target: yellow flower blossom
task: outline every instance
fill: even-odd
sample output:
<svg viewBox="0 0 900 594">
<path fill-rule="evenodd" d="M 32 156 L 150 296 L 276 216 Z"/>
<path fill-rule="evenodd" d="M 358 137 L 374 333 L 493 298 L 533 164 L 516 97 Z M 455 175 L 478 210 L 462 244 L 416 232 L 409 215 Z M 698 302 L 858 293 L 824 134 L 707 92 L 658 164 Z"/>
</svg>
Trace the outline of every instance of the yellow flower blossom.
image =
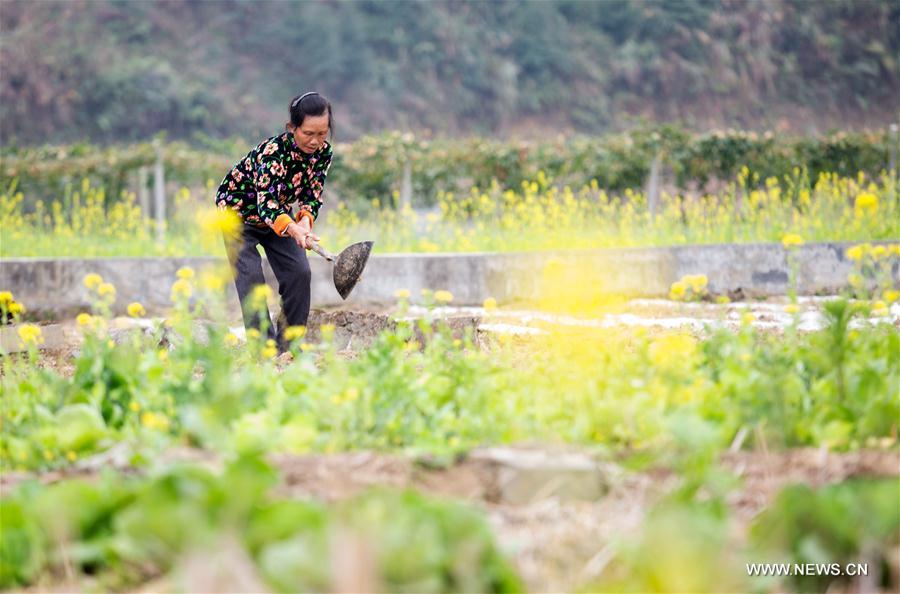
<svg viewBox="0 0 900 594">
<path fill-rule="evenodd" d="M 14 316 L 20 315 L 25 312 L 25 307 L 20 303 L 13 301 L 6 306 L 8 313 Z"/>
<path fill-rule="evenodd" d="M 147 313 L 141 303 L 137 302 L 131 302 L 127 307 L 127 311 L 128 315 L 134 318 L 142 317 Z"/>
<path fill-rule="evenodd" d="M 148 428 L 163 431 L 168 430 L 170 424 L 168 418 L 163 414 L 150 411 L 146 411 L 141 414 L 140 420 L 142 425 Z"/>
<path fill-rule="evenodd" d="M 303 338 L 306 334 L 306 330 L 307 330 L 305 326 L 291 326 L 286 328 L 284 332 L 284 337 L 286 341 L 292 342 L 299 339 Z"/>
<path fill-rule="evenodd" d="M 453 299 L 453 295 L 449 291 L 443 290 L 439 290 L 434 293 L 434 299 L 439 303 L 450 303 Z"/>
<path fill-rule="evenodd" d="M 697 275 L 688 275 L 683 278 L 682 282 L 686 283 L 691 289 L 695 295 L 705 292 L 708 282 L 707 276 L 703 274 L 699 274 Z"/>
<path fill-rule="evenodd" d="M 870 248 L 869 244 L 859 244 L 847 249 L 845 256 L 852 261 L 861 261 L 869 252 Z"/>
<path fill-rule="evenodd" d="M 803 238 L 799 235 L 794 233 L 788 233 L 783 236 L 781 241 L 784 248 L 789 249 L 796 247 L 802 246 L 804 242 Z"/>
<path fill-rule="evenodd" d="M 678 301 L 684 299 L 687 293 L 688 285 L 680 280 L 675 282 L 671 284 L 669 295 L 670 299 Z"/>
<path fill-rule="evenodd" d="M 229 209 L 204 209 L 198 213 L 196 218 L 205 239 L 210 243 L 216 242 L 221 243 L 221 235 L 228 237 L 232 237 L 236 236 L 242 224 L 241 220 L 235 212 Z"/>
<path fill-rule="evenodd" d="M 872 313 L 873 315 L 881 317 L 889 315 L 888 305 L 883 301 L 879 300 L 874 302 L 872 306 Z"/>
<path fill-rule="evenodd" d="M 232 332 L 228 332 L 224 338 L 224 342 L 229 346 L 235 346 L 239 344 L 239 337 Z"/>
<path fill-rule="evenodd" d="M 178 279 L 187 280 L 194 278 L 195 272 L 193 268 L 185 266 L 178 269 L 176 273 L 176 276 Z"/>
<path fill-rule="evenodd" d="M 320 327 L 320 333 L 323 341 L 329 342 L 333 339 L 335 330 L 334 324 L 322 324 Z"/>
<path fill-rule="evenodd" d="M 222 276 L 205 270 L 200 277 L 200 286 L 205 290 L 212 292 L 219 292 L 224 288 L 225 280 Z"/>
<path fill-rule="evenodd" d="M 260 331 L 256 328 L 251 328 L 246 331 L 246 335 L 248 340 L 257 340 L 261 337 Z"/>
<path fill-rule="evenodd" d="M 800 311 L 800 307 L 796 304 L 789 304 L 784 306 L 784 311 L 789 314 L 795 314 L 799 312 Z"/>
<path fill-rule="evenodd" d="M 94 320 L 93 316 L 87 313 L 83 313 L 77 314 L 76 321 L 79 326 L 87 326 L 91 324 Z"/>
<path fill-rule="evenodd" d="M 404 300 L 409 298 L 410 296 L 410 291 L 407 289 L 399 289 L 394 292 L 394 294 L 395 298 Z"/>
<path fill-rule="evenodd" d="M 10 303 L 14 301 L 13 294 L 9 291 L 0 291 L 0 304 L 6 304 Z"/>
<path fill-rule="evenodd" d="M 497 302 L 495 298 L 491 297 L 485 299 L 483 303 L 483 308 L 487 311 L 492 311 L 497 309 Z"/>
<path fill-rule="evenodd" d="M 730 298 L 726 295 L 721 295 L 716 297 L 715 302 L 718 304 L 728 304 L 731 302 Z"/>
<path fill-rule="evenodd" d="M 140 405 L 137 401 L 133 400 L 129 403 L 129 409 L 133 412 L 138 412 L 140 409 Z"/>
<path fill-rule="evenodd" d="M 116 293 L 115 287 L 110 283 L 105 282 L 100 284 L 97 288 L 97 292 L 100 297 L 115 297 Z"/>
<path fill-rule="evenodd" d="M 877 245 L 872 248 L 871 253 L 872 257 L 877 260 L 887 257 L 889 253 L 888 248 L 882 245 Z"/>
<path fill-rule="evenodd" d="M 271 339 L 267 339 L 265 348 L 262 351 L 262 356 L 266 358 L 273 358 L 278 355 L 278 350 L 275 341 Z"/>
<path fill-rule="evenodd" d="M 267 307 L 267 303 L 273 294 L 271 288 L 265 284 L 261 284 L 253 287 L 248 299 L 251 305 L 255 309 L 262 309 Z"/>
<path fill-rule="evenodd" d="M 165 349 L 160 349 L 157 353 L 157 358 L 158 356 L 159 360 L 164 362 L 168 360 L 169 356 L 169 352 Z"/>
<path fill-rule="evenodd" d="M 73 462 L 77 460 L 77 455 L 73 450 L 72 452 L 71 450 L 67 452 L 66 457 L 70 462 Z"/>
<path fill-rule="evenodd" d="M 91 290 L 95 289 L 103 283 L 103 278 L 99 274 L 93 273 L 89 273 L 84 277 L 83 282 L 85 287 Z"/>
<path fill-rule="evenodd" d="M 176 301 L 183 298 L 184 299 L 190 298 L 192 294 L 192 288 L 190 283 L 184 279 L 178 279 L 173 284 L 171 288 L 171 300 Z"/>
<path fill-rule="evenodd" d="M 870 215 L 876 214 L 878 209 L 878 198 L 874 193 L 868 192 L 858 194 L 854 202 L 854 211 L 857 216 Z"/>
<path fill-rule="evenodd" d="M 892 289 L 886 289 L 882 295 L 884 301 L 888 303 L 892 303 L 897 302 L 900 298 L 900 291 Z"/>
<path fill-rule="evenodd" d="M 17 333 L 24 346 L 28 347 L 43 344 L 44 340 L 40 327 L 33 324 L 24 324 L 18 328 Z"/>
</svg>

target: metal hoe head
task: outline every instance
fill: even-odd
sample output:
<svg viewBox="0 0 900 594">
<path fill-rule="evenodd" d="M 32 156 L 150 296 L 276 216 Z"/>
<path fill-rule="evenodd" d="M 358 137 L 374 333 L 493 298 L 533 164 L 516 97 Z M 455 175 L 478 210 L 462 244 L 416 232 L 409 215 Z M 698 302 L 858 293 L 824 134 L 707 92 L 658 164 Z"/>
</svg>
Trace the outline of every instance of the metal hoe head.
<svg viewBox="0 0 900 594">
<path fill-rule="evenodd" d="M 373 241 L 364 241 L 352 244 L 339 253 L 333 266 L 333 278 L 335 287 L 342 299 L 346 299 L 358 282 L 369 258 L 373 245 Z"/>
</svg>

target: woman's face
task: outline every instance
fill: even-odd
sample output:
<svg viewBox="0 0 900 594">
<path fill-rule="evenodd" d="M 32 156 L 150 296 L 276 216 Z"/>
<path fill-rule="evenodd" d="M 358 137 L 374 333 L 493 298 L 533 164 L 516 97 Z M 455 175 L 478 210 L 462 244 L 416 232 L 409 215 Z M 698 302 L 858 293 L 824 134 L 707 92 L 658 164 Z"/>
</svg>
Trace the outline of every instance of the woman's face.
<svg viewBox="0 0 900 594">
<path fill-rule="evenodd" d="M 324 144 L 329 128 L 329 115 L 326 113 L 319 116 L 306 116 L 302 124 L 293 128 L 293 134 L 295 142 L 302 151 L 309 154 L 319 150 Z"/>
</svg>

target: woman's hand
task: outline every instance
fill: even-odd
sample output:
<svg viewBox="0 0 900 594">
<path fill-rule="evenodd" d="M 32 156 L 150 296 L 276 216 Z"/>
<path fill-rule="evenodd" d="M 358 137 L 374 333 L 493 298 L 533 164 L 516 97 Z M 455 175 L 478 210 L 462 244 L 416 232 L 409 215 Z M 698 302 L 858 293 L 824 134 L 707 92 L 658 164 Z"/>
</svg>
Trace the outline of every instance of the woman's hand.
<svg viewBox="0 0 900 594">
<path fill-rule="evenodd" d="M 287 228 L 287 234 L 294 239 L 297 245 L 305 249 L 311 249 L 313 242 L 317 242 L 319 238 L 316 234 L 312 233 L 309 222 L 307 218 L 303 218 L 299 223 L 291 223 Z"/>
</svg>

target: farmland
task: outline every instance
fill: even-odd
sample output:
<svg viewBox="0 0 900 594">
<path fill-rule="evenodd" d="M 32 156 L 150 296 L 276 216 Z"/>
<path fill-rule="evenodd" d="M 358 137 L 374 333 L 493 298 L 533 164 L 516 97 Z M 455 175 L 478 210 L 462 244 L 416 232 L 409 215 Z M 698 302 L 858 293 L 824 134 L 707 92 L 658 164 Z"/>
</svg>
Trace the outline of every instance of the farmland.
<svg viewBox="0 0 900 594">
<path fill-rule="evenodd" d="M 421 591 L 553 589 L 746 588 L 777 581 L 746 576 L 744 562 L 814 562 L 798 539 L 812 538 L 828 557 L 847 564 L 864 558 L 885 588 L 895 579 L 891 548 L 897 533 L 897 434 L 900 346 L 892 288 L 820 302 L 821 329 L 800 331 L 797 315 L 776 333 L 754 326 L 752 314 L 733 326 L 707 330 L 546 325 L 539 336 L 451 329 L 438 314 L 454 300 L 446 289 L 425 294 L 425 311 L 410 321 L 410 293 L 399 289 L 392 313 L 397 322 L 362 351 L 337 350 L 333 327 L 292 329 L 290 354 L 278 356 L 273 344 L 230 325 L 220 292 L 227 279 L 183 268 L 172 281 L 172 309 L 165 318 L 146 318 L 140 303 L 127 307 L 137 324 L 131 332 L 114 332 L 110 311 L 117 289 L 96 274 L 84 278 L 94 304 L 75 321 L 81 339 L 64 352 L 41 351 L 41 325 L 22 323 L 17 328 L 24 352 L 4 356 L 2 432 L 4 585 L 77 584 L 125 590 L 147 582 L 158 587 L 208 588 L 201 566 L 220 554 L 250 587 L 276 590 L 383 587 Z M 508 487 L 500 477 L 511 457 L 555 466 L 574 459 L 574 475 L 542 495 L 537 487 Z M 861 274 L 897 259 L 896 249 L 861 244 L 851 252 Z M 671 299 L 703 302 L 706 278 L 692 277 L 673 285 Z M 366 571 L 342 573 L 325 544 L 338 538 Z M 694 573 L 689 561 L 720 558 L 719 574 Z M 824 587 L 828 579 L 799 576 L 791 587 Z M 485 302 L 484 317 L 502 322 L 504 310 Z M 427 543 L 419 552 L 400 545 L 411 538 Z M 6 295 L 3 310 L 15 309 L 15 295 Z M 256 303 L 262 308 L 271 294 L 260 290 Z M 581 484 L 586 463 L 591 487 Z"/>
<path fill-rule="evenodd" d="M 670 183 L 657 192 L 627 182 L 613 187 L 535 155 L 510 161 L 506 182 L 480 175 L 473 159 L 466 174 L 439 169 L 448 156 L 441 145 L 409 145 L 418 151 L 412 184 L 424 194 L 405 202 L 372 172 L 380 141 L 368 139 L 349 150 L 343 172 L 357 190 L 329 207 L 315 228 L 329 247 L 372 237 L 378 254 L 554 252 L 533 274 L 540 290 L 529 298 L 460 303 L 448 285 L 413 291 L 397 285 L 391 303 L 315 310 L 309 326 L 288 327 L 289 353 L 242 326 L 230 289 L 230 270 L 183 267 L 166 279 L 153 277 L 168 297 L 165 308 L 139 302 L 95 271 L 68 289 L 88 297 L 71 316 L 33 306 L 0 286 L 0 315 L 3 321 L 0 483 L 3 487 L 0 587 L 104 590 L 215 590 L 218 579 L 247 591 L 894 591 L 900 585 L 900 221 L 896 178 L 882 169 L 851 174 L 779 161 L 776 141 L 746 134 L 688 140 L 675 135 L 646 153 L 618 153 L 619 158 L 591 163 L 608 182 L 627 154 L 642 164 L 665 145 L 679 175 L 714 177 L 686 191 Z M 73 158 L 71 148 L 34 160 L 27 153 L 6 161 L 4 175 L 17 174 L 0 194 L 3 257 L 222 256 L 222 239 L 240 223 L 206 204 L 214 182 L 184 177 L 162 229 L 134 194 L 101 175 L 68 182 L 59 195 L 71 158 L 100 171 L 111 155 L 92 150 Z M 607 248 L 770 244 L 787 270 L 782 293 L 762 301 L 694 268 L 650 300 L 605 292 L 604 276 L 628 274 L 613 258 L 594 267 L 573 256 Z M 838 290 L 815 296 L 800 294 L 801 247 L 829 242 L 829 253 L 848 271 Z M 836 564 L 827 574 L 750 575 L 749 563 Z M 253 308 L 278 308 L 277 296 L 266 285 L 252 293 Z M 724 165 L 739 140 L 752 166 Z M 866 136 L 847 153 L 881 155 Z M 43 168 L 42 178 L 22 177 L 24 163 Z M 178 153 L 195 163 L 215 161 L 198 153 Z"/>
</svg>

